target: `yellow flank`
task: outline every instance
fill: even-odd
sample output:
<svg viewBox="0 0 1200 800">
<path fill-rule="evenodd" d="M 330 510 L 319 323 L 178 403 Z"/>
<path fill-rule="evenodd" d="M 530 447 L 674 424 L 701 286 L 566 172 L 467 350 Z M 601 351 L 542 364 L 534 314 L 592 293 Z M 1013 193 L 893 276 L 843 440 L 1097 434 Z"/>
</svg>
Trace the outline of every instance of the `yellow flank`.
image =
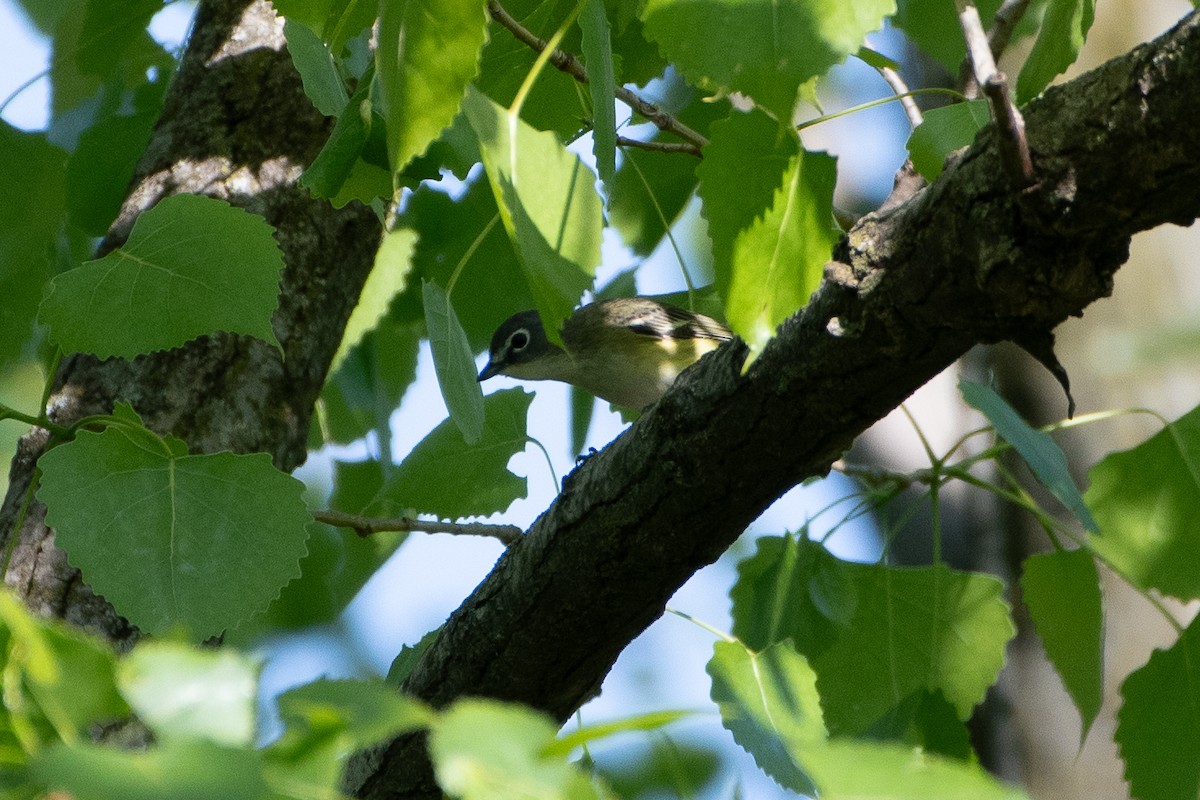
<svg viewBox="0 0 1200 800">
<path fill-rule="evenodd" d="M 592 303 L 577 310 L 564 324 L 561 331 L 565 350 L 549 343 L 536 312 L 528 311 L 513 316 L 497 329 L 489 351 L 490 361 L 480 374 L 480 381 L 498 374 L 529 380 L 558 380 L 578 386 L 614 404 L 634 408 L 644 408 L 660 398 L 684 369 L 733 336 L 725 327 L 713 319 L 647 298 L 621 298 Z"/>
</svg>

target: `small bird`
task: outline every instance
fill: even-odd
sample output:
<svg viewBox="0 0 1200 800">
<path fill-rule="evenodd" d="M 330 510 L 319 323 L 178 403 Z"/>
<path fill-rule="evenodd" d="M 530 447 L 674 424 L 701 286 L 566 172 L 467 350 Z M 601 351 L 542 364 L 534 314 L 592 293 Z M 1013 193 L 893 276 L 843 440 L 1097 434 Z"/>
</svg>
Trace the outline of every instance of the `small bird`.
<svg viewBox="0 0 1200 800">
<path fill-rule="evenodd" d="M 618 406 L 641 409 L 658 400 L 685 368 L 733 336 L 729 329 L 712 318 L 648 298 L 636 297 L 597 301 L 577 309 L 560 328 L 564 349 L 548 342 L 539 314 L 533 310 L 517 313 L 500 325 L 490 342 L 489 361 L 477 378 L 482 381 L 499 374 L 526 380 L 556 380 L 572 384 Z"/>
</svg>

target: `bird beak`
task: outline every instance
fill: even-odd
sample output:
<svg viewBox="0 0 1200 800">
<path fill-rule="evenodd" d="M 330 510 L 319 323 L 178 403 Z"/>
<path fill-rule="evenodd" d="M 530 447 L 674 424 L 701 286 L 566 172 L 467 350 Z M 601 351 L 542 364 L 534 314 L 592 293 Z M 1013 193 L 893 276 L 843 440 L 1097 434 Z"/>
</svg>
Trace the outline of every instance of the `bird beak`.
<svg viewBox="0 0 1200 800">
<path fill-rule="evenodd" d="M 481 382 L 496 375 L 500 374 L 500 369 L 494 362 L 490 361 L 487 364 L 479 374 L 477 380 Z"/>
</svg>

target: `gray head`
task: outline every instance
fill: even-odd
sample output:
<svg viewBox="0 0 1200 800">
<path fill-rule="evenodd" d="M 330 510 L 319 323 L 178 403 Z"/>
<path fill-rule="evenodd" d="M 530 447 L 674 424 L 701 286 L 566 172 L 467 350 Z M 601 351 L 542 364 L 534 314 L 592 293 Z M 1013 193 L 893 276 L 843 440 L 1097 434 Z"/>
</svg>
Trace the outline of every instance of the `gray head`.
<svg viewBox="0 0 1200 800">
<path fill-rule="evenodd" d="M 552 348 L 547 338 L 538 311 L 528 310 L 513 315 L 499 326 L 493 336 L 489 349 L 489 361 L 478 376 L 478 380 L 482 381 L 499 374 L 512 374 L 511 368 L 516 367 L 518 372 L 521 365 L 526 364 L 547 354 Z"/>
</svg>

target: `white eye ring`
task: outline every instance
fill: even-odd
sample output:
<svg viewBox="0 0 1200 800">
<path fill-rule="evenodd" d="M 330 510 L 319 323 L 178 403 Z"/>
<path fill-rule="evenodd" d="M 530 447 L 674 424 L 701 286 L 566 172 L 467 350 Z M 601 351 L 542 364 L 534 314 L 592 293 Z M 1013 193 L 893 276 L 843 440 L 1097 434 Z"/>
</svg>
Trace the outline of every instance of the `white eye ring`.
<svg viewBox="0 0 1200 800">
<path fill-rule="evenodd" d="M 529 336 L 527 331 L 521 329 L 513 333 L 509 339 L 509 346 L 511 351 L 515 352 L 519 352 L 527 347 L 529 343 Z"/>
</svg>

